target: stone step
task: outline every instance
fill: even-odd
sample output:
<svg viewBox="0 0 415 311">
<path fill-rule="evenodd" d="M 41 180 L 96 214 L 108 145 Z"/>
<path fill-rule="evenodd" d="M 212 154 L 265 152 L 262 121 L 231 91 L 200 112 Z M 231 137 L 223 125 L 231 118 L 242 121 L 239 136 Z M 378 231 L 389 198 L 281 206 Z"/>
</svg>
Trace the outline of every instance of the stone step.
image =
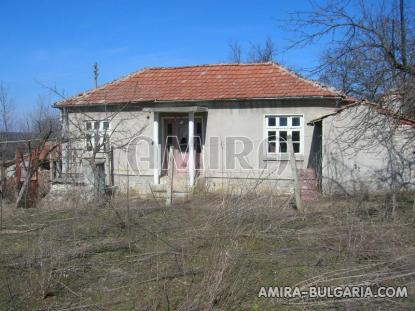
<svg viewBox="0 0 415 311">
<path fill-rule="evenodd" d="M 173 191 L 184 192 L 188 191 L 189 189 L 187 175 L 176 174 L 178 175 L 174 175 L 173 186 Z M 162 176 L 160 179 L 160 185 L 156 185 L 159 186 L 155 188 L 156 190 L 154 191 L 159 191 L 158 189 L 163 189 L 161 190 L 160 191 L 164 191 L 166 190 L 166 186 L 169 181 L 169 180 L 168 176 Z"/>
<path fill-rule="evenodd" d="M 300 178 L 300 186 L 302 190 L 317 190 L 317 182 L 314 178 L 314 180 L 301 180 Z"/>
<path fill-rule="evenodd" d="M 184 202 L 190 198 L 192 194 L 191 192 L 174 192 L 173 191 L 172 196 L 173 201 Z M 153 192 L 153 195 L 155 199 L 160 200 L 165 200 L 166 198 L 166 192 Z"/>
<path fill-rule="evenodd" d="M 308 201 L 312 201 L 318 198 L 319 194 L 317 191 L 311 190 L 302 190 L 301 192 L 301 196 L 302 200 L 308 202 Z"/>
<path fill-rule="evenodd" d="M 151 188 L 153 192 L 165 192 L 167 188 L 167 185 L 165 184 L 154 184 L 149 186 L 151 187 Z"/>
<path fill-rule="evenodd" d="M 306 168 L 308 169 L 300 169 L 298 172 L 299 178 L 302 179 L 316 179 L 316 174 L 314 169 Z"/>
<path fill-rule="evenodd" d="M 306 169 L 300 169 L 298 172 L 299 177 L 300 191 L 302 200 L 307 201 L 312 201 L 318 198 L 319 194 L 317 183 L 317 181 L 316 174 L 314 169 L 308 169 L 310 168 Z"/>
</svg>

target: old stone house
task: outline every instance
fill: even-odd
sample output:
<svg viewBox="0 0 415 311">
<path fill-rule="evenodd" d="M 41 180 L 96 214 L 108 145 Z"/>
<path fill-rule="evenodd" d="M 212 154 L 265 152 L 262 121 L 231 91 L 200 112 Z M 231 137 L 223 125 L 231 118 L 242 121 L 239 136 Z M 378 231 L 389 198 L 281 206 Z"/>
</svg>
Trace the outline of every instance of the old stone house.
<svg viewBox="0 0 415 311">
<path fill-rule="evenodd" d="M 255 64 L 226 64 L 144 69 L 95 89 L 56 103 L 55 107 L 61 110 L 63 127 L 67 140 L 63 153 L 63 169 L 66 174 L 83 183 L 97 182 L 97 177 L 91 177 L 91 165 L 98 171 L 102 185 L 118 186 L 122 189 L 128 186 L 140 192 L 148 192 L 163 185 L 166 181 L 168 152 L 171 146 L 174 156 L 174 170 L 177 185 L 191 187 L 200 182 L 210 189 L 253 187 L 283 191 L 290 189 L 292 176 L 289 164 L 288 138 L 291 138 L 297 166 L 301 174 L 312 176 L 321 188 L 324 181 L 324 137 L 327 130 L 321 117 L 333 114 L 353 100 L 336 90 L 306 79 L 276 63 L 259 63 Z"/>
</svg>

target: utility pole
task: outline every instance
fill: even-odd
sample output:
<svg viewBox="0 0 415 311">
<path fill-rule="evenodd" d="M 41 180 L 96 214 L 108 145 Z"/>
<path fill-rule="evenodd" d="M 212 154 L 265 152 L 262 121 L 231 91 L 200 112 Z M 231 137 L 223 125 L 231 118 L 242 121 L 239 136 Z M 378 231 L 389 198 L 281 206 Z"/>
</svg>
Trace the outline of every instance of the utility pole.
<svg viewBox="0 0 415 311">
<path fill-rule="evenodd" d="M 407 64 L 407 47 L 406 30 L 405 19 L 404 4 L 404 0 L 400 0 L 400 21 L 401 27 L 400 31 L 401 39 L 401 55 L 402 63 L 405 67 Z"/>
<path fill-rule="evenodd" d="M 93 66 L 94 80 L 95 84 L 95 88 L 99 87 L 98 86 L 98 85 L 99 69 L 98 64 L 96 61 Z"/>
</svg>

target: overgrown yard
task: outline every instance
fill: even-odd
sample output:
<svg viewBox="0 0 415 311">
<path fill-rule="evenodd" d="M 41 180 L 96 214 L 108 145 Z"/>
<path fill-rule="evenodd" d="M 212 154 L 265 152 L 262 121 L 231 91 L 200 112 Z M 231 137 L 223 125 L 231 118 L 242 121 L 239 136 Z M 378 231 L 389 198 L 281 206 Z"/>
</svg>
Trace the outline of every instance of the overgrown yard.
<svg viewBox="0 0 415 311">
<path fill-rule="evenodd" d="M 110 206 L 100 207 L 76 201 L 76 197 L 63 203 L 47 204 L 35 209 L 19 209 L 5 207 L 3 213 L 3 229 L 0 234 L 1 257 L 0 262 L 0 310 L 7 310 L 208 310 L 254 310 L 335 309 L 343 310 L 378 309 L 415 310 L 415 215 L 410 198 L 401 200 L 396 220 L 385 221 L 383 215 L 384 203 L 375 198 L 362 200 L 338 199 L 317 201 L 309 204 L 305 215 L 300 215 L 288 205 L 285 198 L 266 196 L 225 197 L 220 195 L 200 195 L 190 202 L 178 203 L 167 209 L 155 202 L 135 199 L 115 198 Z M 380 286 L 408 286 L 408 298 L 390 299 L 294 299 L 257 297 L 261 287 L 328 285 L 364 285 Z"/>
</svg>

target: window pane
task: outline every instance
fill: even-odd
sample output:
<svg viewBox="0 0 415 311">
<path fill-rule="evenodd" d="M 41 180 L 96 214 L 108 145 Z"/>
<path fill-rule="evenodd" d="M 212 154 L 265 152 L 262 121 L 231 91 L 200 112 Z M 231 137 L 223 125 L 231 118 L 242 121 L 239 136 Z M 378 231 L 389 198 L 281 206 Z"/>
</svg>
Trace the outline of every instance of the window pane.
<svg viewBox="0 0 415 311">
<path fill-rule="evenodd" d="M 187 151 L 188 144 L 187 137 L 182 137 L 179 143 L 179 148 L 181 152 L 187 152 L 188 150 Z"/>
<path fill-rule="evenodd" d="M 280 142 L 280 153 L 287 153 L 287 143 L 285 142 Z"/>
<path fill-rule="evenodd" d="M 292 135 L 293 148 L 295 153 L 300 153 L 301 143 L 302 138 L 301 137 L 301 129 L 303 120 L 301 116 L 297 116 L 266 116 L 266 123 L 267 127 L 276 127 L 281 127 L 281 129 L 273 130 L 268 128 L 267 131 L 268 152 L 288 153 L 288 134 Z"/>
<path fill-rule="evenodd" d="M 268 152 L 273 153 L 277 152 L 276 151 L 276 131 L 268 131 L 267 140 L 268 138 Z"/>
<path fill-rule="evenodd" d="M 173 131 L 173 125 L 170 123 L 168 123 L 167 126 L 167 135 L 172 135 Z"/>
<path fill-rule="evenodd" d="M 292 126 L 300 126 L 300 117 L 292 117 Z"/>
<path fill-rule="evenodd" d="M 202 134 L 202 124 L 201 122 L 197 122 L 196 125 L 196 135 L 201 136 Z"/>
<path fill-rule="evenodd" d="M 280 131 L 279 134 L 279 141 L 282 142 L 286 142 L 287 140 L 287 131 Z"/>
<path fill-rule="evenodd" d="M 99 121 L 95 121 L 94 125 L 94 129 L 99 129 Z"/>
<path fill-rule="evenodd" d="M 292 131 L 292 138 L 293 142 L 299 142 L 300 140 L 300 131 Z"/>
<path fill-rule="evenodd" d="M 268 131 L 268 139 L 269 143 L 271 141 L 276 141 L 276 131 Z"/>
<path fill-rule="evenodd" d="M 300 153 L 300 143 L 293 143 L 294 154 L 295 153 Z"/>
<path fill-rule="evenodd" d="M 201 153 L 201 137 L 199 136 L 195 136 L 194 138 L 195 144 L 195 148 L 197 153 Z"/>
<path fill-rule="evenodd" d="M 172 138 L 173 132 L 173 124 L 171 123 L 167 123 L 167 148 L 168 150 L 170 146 L 173 146 L 173 136 Z"/>
<path fill-rule="evenodd" d="M 92 151 L 92 145 L 91 136 L 90 134 L 86 134 L 86 147 L 87 151 Z M 89 123 L 91 125 L 88 121 L 87 125 Z"/>
<path fill-rule="evenodd" d="M 286 153 L 287 151 L 287 142 L 286 144 L 287 138 L 287 131 L 280 131 L 279 134 L 279 148 L 280 148 L 279 152 L 282 153 Z"/>
<path fill-rule="evenodd" d="M 86 128 L 87 130 L 91 130 L 91 126 L 92 128 L 91 123 L 92 122 L 86 122 Z"/>
<path fill-rule="evenodd" d="M 103 121 L 103 129 L 106 130 L 109 128 L 109 122 L 107 121 Z"/>
<path fill-rule="evenodd" d="M 273 153 L 277 152 L 276 151 L 276 144 L 275 142 L 272 142 L 268 143 L 268 152 Z"/>
<path fill-rule="evenodd" d="M 274 117 L 268 117 L 268 126 L 276 126 L 276 118 Z"/>
</svg>

